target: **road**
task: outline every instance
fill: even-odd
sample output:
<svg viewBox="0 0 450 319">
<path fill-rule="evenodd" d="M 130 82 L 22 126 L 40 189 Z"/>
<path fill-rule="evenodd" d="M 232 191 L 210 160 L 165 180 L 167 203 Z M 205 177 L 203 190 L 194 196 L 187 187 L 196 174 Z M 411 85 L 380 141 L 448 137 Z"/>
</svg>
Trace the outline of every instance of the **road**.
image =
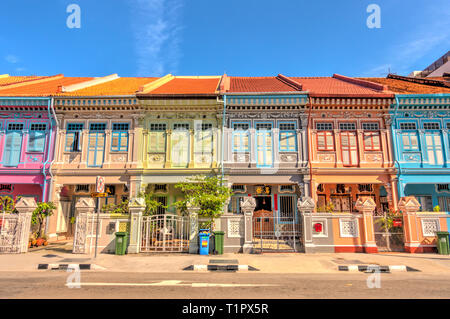
<svg viewBox="0 0 450 319">
<path fill-rule="evenodd" d="M 87 298 L 91 299 L 102 298 L 112 298 L 189 299 L 217 298 L 224 299 L 248 298 L 257 299 L 273 298 L 277 299 L 300 298 L 422 298 L 450 298 L 450 275 L 427 274 L 415 272 L 380 274 L 380 288 L 368 288 L 367 279 L 370 275 L 363 273 L 311 274 L 281 274 L 249 272 L 226 273 L 218 272 L 155 273 L 118 273 L 103 271 L 82 271 L 80 276 L 81 288 L 68 288 L 67 283 L 68 277 L 73 274 L 63 271 L 37 270 L 33 272 L 0 272 L 0 298 Z M 76 283 L 73 276 L 69 282 Z"/>
</svg>

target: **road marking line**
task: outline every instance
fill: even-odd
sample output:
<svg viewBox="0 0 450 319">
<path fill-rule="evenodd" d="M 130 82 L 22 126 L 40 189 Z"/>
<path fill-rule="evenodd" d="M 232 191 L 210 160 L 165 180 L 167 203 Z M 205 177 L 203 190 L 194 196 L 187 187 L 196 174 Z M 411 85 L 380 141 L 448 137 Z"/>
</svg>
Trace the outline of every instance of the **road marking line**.
<svg viewBox="0 0 450 319">
<path fill-rule="evenodd" d="M 169 280 L 165 281 L 151 283 L 104 283 L 100 282 L 72 283 L 68 283 L 64 284 L 69 287 L 70 286 L 128 286 L 144 286 L 142 287 L 149 286 L 187 286 L 199 288 L 204 287 L 247 287 L 270 286 L 278 286 L 280 285 L 268 284 L 242 284 L 220 283 L 182 283 L 182 281 L 176 280 Z"/>
</svg>

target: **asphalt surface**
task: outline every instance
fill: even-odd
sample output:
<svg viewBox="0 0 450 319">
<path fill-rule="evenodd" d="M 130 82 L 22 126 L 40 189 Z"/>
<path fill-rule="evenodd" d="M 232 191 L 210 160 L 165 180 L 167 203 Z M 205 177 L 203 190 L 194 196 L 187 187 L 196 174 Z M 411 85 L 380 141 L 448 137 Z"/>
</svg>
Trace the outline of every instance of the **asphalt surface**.
<svg viewBox="0 0 450 319">
<path fill-rule="evenodd" d="M 331 298 L 426 298 L 437 299 L 450 297 L 450 274 L 425 274 L 418 272 L 410 272 L 379 274 L 379 281 L 372 274 L 360 273 L 318 274 L 279 274 L 251 272 L 198 272 L 168 273 L 117 273 L 105 271 L 81 271 L 80 276 L 81 287 L 77 288 L 76 274 L 58 270 L 38 270 L 31 272 L 0 272 L 0 299 L 29 298 L 43 298 L 70 299 L 87 298 L 91 299 L 106 298 L 125 299 L 129 298 L 170 299 L 237 299 L 273 299 L 306 298 L 322 299 Z M 370 275 L 370 285 L 374 288 L 369 288 L 367 282 Z"/>
</svg>

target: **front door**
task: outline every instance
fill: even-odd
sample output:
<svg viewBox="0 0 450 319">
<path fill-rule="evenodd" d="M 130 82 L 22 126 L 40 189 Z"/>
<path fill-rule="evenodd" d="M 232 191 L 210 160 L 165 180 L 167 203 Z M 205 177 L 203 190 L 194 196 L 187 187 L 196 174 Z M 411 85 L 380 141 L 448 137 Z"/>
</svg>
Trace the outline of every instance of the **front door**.
<svg viewBox="0 0 450 319">
<path fill-rule="evenodd" d="M 265 210 L 266 211 L 272 211 L 272 204 L 271 197 L 269 196 L 257 196 L 255 197 L 256 201 L 256 206 L 255 211 Z"/>
<path fill-rule="evenodd" d="M 333 211 L 336 212 L 350 212 L 351 210 L 351 202 L 350 197 L 349 195 L 339 196 L 331 195 L 331 201 L 334 207 Z"/>
</svg>

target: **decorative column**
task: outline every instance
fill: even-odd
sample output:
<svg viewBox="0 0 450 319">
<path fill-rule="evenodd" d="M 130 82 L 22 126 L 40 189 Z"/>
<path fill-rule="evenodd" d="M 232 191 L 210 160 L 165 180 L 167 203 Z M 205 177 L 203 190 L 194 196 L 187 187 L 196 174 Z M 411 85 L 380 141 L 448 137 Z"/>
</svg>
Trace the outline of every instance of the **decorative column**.
<svg viewBox="0 0 450 319">
<path fill-rule="evenodd" d="M 313 199 L 307 195 L 303 197 L 298 199 L 297 204 L 298 212 L 300 213 L 303 223 L 303 234 L 305 253 L 309 253 L 314 251 L 314 246 L 312 234 L 312 215 L 315 207 L 315 203 Z"/>
<path fill-rule="evenodd" d="M 360 129 L 357 129 L 356 132 L 357 145 L 358 151 L 359 163 L 364 162 L 366 162 L 364 155 L 364 138 L 363 134 L 364 130 Z"/>
<path fill-rule="evenodd" d="M 272 129 L 273 139 L 273 151 L 272 149 L 273 155 L 273 162 L 274 160 L 273 167 L 278 169 L 280 161 L 279 142 L 279 128 L 274 128 Z"/>
<path fill-rule="evenodd" d="M 108 130 L 105 130 L 104 152 L 104 161 L 102 164 L 102 168 L 110 168 L 112 162 L 110 150 L 111 150 L 111 139 L 112 133 L 111 129 L 106 129 Z"/>
<path fill-rule="evenodd" d="M 145 200 L 142 198 L 135 198 L 131 200 L 129 205 L 130 221 L 130 240 L 128 248 L 128 253 L 132 254 L 140 252 L 141 241 L 142 225 L 143 214 L 145 210 Z"/>
<path fill-rule="evenodd" d="M 201 208 L 194 206 L 190 203 L 187 204 L 187 209 L 189 213 L 189 227 L 190 231 L 189 238 L 189 253 L 192 254 L 198 254 L 199 252 L 198 228 L 198 212 Z"/>
<path fill-rule="evenodd" d="M 166 157 L 165 155 L 166 160 L 165 163 L 164 168 L 171 168 L 172 164 L 172 155 L 171 151 L 172 151 L 171 147 L 172 143 L 171 139 L 172 135 L 172 130 L 168 129 L 165 134 L 166 134 Z"/>
<path fill-rule="evenodd" d="M 250 154 L 250 167 L 252 168 L 256 167 L 256 159 L 257 145 L 255 135 L 255 130 L 254 128 L 250 128 L 249 130 L 250 134 L 248 144 L 248 146 Z"/>
<path fill-rule="evenodd" d="M 398 204 L 399 209 L 403 212 L 403 224 L 404 238 L 405 252 L 414 253 L 419 251 L 420 242 L 418 237 L 417 226 L 417 219 L 416 214 L 419 210 L 421 206 L 417 200 L 414 196 L 407 196 L 401 198 Z"/>
<path fill-rule="evenodd" d="M 81 132 L 81 141 L 80 146 L 81 158 L 79 163 L 79 167 L 84 168 L 86 168 L 88 163 L 87 164 L 87 160 L 89 141 L 89 129 L 83 129 Z"/>
<path fill-rule="evenodd" d="M 89 198 L 80 198 L 77 202 L 75 206 L 76 214 L 76 222 L 74 239 L 73 248 L 73 253 L 77 253 L 82 254 L 87 253 L 86 245 L 87 243 L 87 236 L 89 235 L 88 224 L 88 216 L 93 214 L 95 210 L 95 202 L 93 198 Z"/>
<path fill-rule="evenodd" d="M 195 131 L 194 129 L 190 129 L 189 132 L 190 139 L 189 148 L 189 161 L 188 168 L 194 168 L 195 164 L 195 155 L 194 157 L 195 151 Z"/>
<path fill-rule="evenodd" d="M 15 206 L 18 212 L 18 226 L 21 231 L 15 232 L 18 236 L 16 243 L 18 243 L 19 249 L 18 253 L 26 253 L 28 249 L 28 241 L 30 233 L 32 212 L 36 209 L 37 205 L 35 199 L 27 197 L 22 197 L 19 201 Z"/>
<path fill-rule="evenodd" d="M 355 207 L 359 212 L 363 214 L 363 225 L 364 237 L 361 238 L 363 242 L 364 251 L 367 253 L 377 253 L 378 249 L 375 242 L 374 228 L 373 219 L 373 213 L 376 208 L 376 204 L 372 197 L 366 196 L 362 196 L 358 198 Z"/>
<path fill-rule="evenodd" d="M 253 220 L 253 214 L 256 207 L 256 202 L 255 198 L 251 197 L 245 197 L 241 203 L 241 209 L 244 214 L 244 238 L 243 253 L 251 253 L 253 249 L 253 234 L 252 230 Z"/>
</svg>

